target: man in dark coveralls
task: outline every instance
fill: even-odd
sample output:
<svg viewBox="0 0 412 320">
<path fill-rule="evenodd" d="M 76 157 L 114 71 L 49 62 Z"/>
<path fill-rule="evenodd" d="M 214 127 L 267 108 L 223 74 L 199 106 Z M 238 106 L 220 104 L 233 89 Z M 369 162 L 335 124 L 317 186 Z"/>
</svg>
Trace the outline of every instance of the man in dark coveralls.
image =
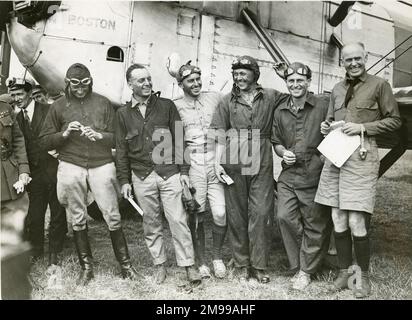
<svg viewBox="0 0 412 320">
<path fill-rule="evenodd" d="M 225 173 L 233 180 L 233 184 L 225 186 L 225 195 L 227 210 L 227 220 L 231 247 L 235 266 L 240 279 L 245 281 L 250 275 L 262 283 L 268 283 L 270 279 L 266 272 L 268 259 L 267 234 L 266 230 L 273 212 L 273 199 L 274 189 L 272 148 L 270 139 L 274 109 L 285 96 L 276 90 L 263 88 L 257 83 L 260 75 L 259 67 L 255 59 L 249 56 L 241 56 L 232 63 L 232 72 L 234 84 L 232 91 L 226 95 L 215 110 L 210 128 L 215 129 L 217 138 L 215 169 L 216 175 L 220 181 L 225 182 L 220 175 Z M 226 159 L 221 159 L 226 145 Z M 247 155 L 252 149 L 252 157 Z M 220 165 L 223 160 L 227 164 Z"/>
<path fill-rule="evenodd" d="M 314 200 L 323 164 L 322 158 L 317 148 L 323 137 L 318 127 L 326 116 L 329 104 L 329 98 L 325 96 L 315 95 L 308 91 L 311 81 L 312 72 L 309 67 L 299 62 L 295 62 L 285 68 L 283 76 L 290 94 L 288 98 L 279 105 L 274 114 L 272 136 L 271 140 L 277 155 L 282 158 L 282 171 L 277 182 L 278 200 L 277 215 L 284 245 L 287 253 L 291 271 L 297 272 L 292 279 L 292 287 L 296 290 L 303 290 L 311 283 L 310 275 L 315 273 L 328 248 L 332 222 L 329 210 L 324 206 L 315 203 Z"/>
</svg>

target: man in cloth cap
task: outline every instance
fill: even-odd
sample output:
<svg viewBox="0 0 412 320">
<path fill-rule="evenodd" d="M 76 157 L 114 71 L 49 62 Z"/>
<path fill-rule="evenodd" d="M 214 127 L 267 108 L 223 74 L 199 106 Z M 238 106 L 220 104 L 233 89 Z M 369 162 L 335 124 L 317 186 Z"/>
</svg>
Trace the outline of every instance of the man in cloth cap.
<svg viewBox="0 0 412 320">
<path fill-rule="evenodd" d="M 230 185 L 225 185 L 225 193 L 229 239 L 235 266 L 240 279 L 247 279 L 249 275 L 255 278 L 260 282 L 267 283 L 270 279 L 266 271 L 268 260 L 268 235 L 269 227 L 273 213 L 273 200 L 274 190 L 272 146 L 270 140 L 272 126 L 273 114 L 275 108 L 284 95 L 273 89 L 262 88 L 257 82 L 260 75 L 259 67 L 255 59 L 249 56 L 241 56 L 232 63 L 232 74 L 234 83 L 232 91 L 224 97 L 215 110 L 210 128 L 216 129 L 217 140 L 215 163 L 215 172 L 218 179 L 223 182 L 222 174 L 226 174 L 235 182 Z M 222 157 L 226 145 L 226 158 Z M 248 155 L 251 149 L 252 157 Z M 221 162 L 225 162 L 222 167 Z"/>
<path fill-rule="evenodd" d="M 58 261 L 57 255 L 63 248 L 63 244 L 67 228 L 66 214 L 64 209 L 58 202 L 56 191 L 56 180 L 58 161 L 39 146 L 39 135 L 49 109 L 49 105 L 36 102 L 31 98 L 32 90 L 32 85 L 22 79 L 22 85 L 17 81 L 11 82 L 9 86 L 9 91 L 15 102 L 15 107 L 20 111 L 17 115 L 17 120 L 25 139 L 26 149 L 31 173 L 32 181 L 28 187 L 28 191 L 30 203 L 25 225 L 25 237 L 29 240 L 32 247 L 32 260 L 33 262 L 42 257 L 44 250 L 44 232 L 45 216 L 48 204 L 50 208 L 49 247 L 49 265 L 57 265 Z"/>
<path fill-rule="evenodd" d="M 316 192 L 323 164 L 323 158 L 317 149 L 324 136 L 319 131 L 320 123 L 325 119 L 329 103 L 329 98 L 325 96 L 314 95 L 308 91 L 311 81 L 311 71 L 309 67 L 299 62 L 295 62 L 286 67 L 281 77 L 285 80 L 290 96 L 279 105 L 274 114 L 272 134 L 271 140 L 277 155 L 282 158 L 282 171 L 277 181 L 278 203 L 277 214 L 282 237 L 289 261 L 291 271 L 296 272 L 292 280 L 292 288 L 298 290 L 303 290 L 310 284 L 311 280 L 310 276 L 315 273 L 328 249 L 332 223 L 329 210 L 325 207 L 314 202 Z"/>
<path fill-rule="evenodd" d="M 371 286 L 369 276 L 370 251 L 368 225 L 375 205 L 376 189 L 380 163 L 375 136 L 396 130 L 402 125 L 398 106 L 389 83 L 385 79 L 366 73 L 367 53 L 362 43 L 352 43 L 345 45 L 342 49 L 342 62 L 346 72 L 346 78 L 335 85 L 332 91 L 328 113 L 326 119 L 321 125 L 321 133 L 329 134 L 331 121 L 345 121 L 341 129 L 343 133 L 351 136 L 356 135 L 361 135 L 361 144 L 358 148 L 340 168 L 336 167 L 327 159 L 323 168 L 315 201 L 321 204 L 332 207 L 332 214 L 335 242 L 340 270 L 337 278 L 331 286 L 331 290 L 340 290 L 348 288 L 348 280 L 352 273 L 352 244 L 360 274 L 352 288 L 354 296 L 358 298 L 367 297 L 371 292 Z"/>
<path fill-rule="evenodd" d="M 92 254 L 88 238 L 86 218 L 87 208 L 87 192 L 91 192 L 109 228 L 112 245 L 116 258 L 120 264 L 122 277 L 134 279 L 137 274 L 131 264 L 128 249 L 122 227 L 118 203 L 117 190 L 116 170 L 112 155 L 112 149 L 114 145 L 114 109 L 108 99 L 96 93 L 92 92 L 93 80 L 87 67 L 79 63 L 75 63 L 68 68 L 65 80 L 66 84 L 65 95 L 53 103 L 48 114 L 40 136 L 41 142 L 47 150 L 57 149 L 59 162 L 57 177 L 57 193 L 59 201 L 71 215 L 75 244 L 82 270 L 78 282 L 85 285 L 94 277 L 92 259 Z"/>
<path fill-rule="evenodd" d="M 189 226 L 191 230 L 195 253 L 201 276 L 205 278 L 210 277 L 210 268 L 206 265 L 205 252 L 205 241 L 204 218 L 206 207 L 206 200 L 209 200 L 211 212 L 213 217 L 212 234 L 213 241 L 212 258 L 214 273 L 217 278 L 224 278 L 226 274 L 226 268 L 222 259 L 222 248 L 227 228 L 224 192 L 224 186 L 217 178 L 214 170 L 215 150 L 208 140 L 208 133 L 213 114 L 222 97 L 220 93 L 202 91 L 201 69 L 196 66 L 191 66 L 190 61 L 186 64 L 181 66 L 176 77 L 179 85 L 185 96 L 174 101 L 185 128 L 185 139 L 190 155 L 190 168 L 189 175 L 191 184 L 196 190 L 194 197 L 201 206 L 196 213 L 189 215 Z"/>
</svg>

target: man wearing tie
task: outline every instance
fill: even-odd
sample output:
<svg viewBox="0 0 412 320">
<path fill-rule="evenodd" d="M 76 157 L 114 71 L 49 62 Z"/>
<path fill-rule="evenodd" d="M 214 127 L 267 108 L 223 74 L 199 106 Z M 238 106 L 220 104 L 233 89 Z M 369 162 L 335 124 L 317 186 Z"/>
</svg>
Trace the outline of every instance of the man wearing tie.
<svg viewBox="0 0 412 320">
<path fill-rule="evenodd" d="M 17 109 L 20 110 L 17 114 L 17 121 L 24 136 L 29 164 L 33 179 L 28 187 L 29 199 L 30 203 L 26 223 L 25 235 L 32 245 L 32 260 L 33 262 L 42 257 L 44 249 L 44 230 L 45 214 L 49 204 L 51 215 L 49 233 L 49 265 L 58 263 L 57 255 L 62 250 L 64 238 L 67 230 L 66 214 L 64 208 L 60 206 L 56 193 L 56 178 L 58 161 L 39 146 L 38 141 L 39 134 L 49 109 L 50 105 L 37 103 L 31 97 L 32 85 L 27 81 L 23 79 L 17 79 L 9 83 L 9 90 L 10 94 L 14 99 Z"/>
</svg>

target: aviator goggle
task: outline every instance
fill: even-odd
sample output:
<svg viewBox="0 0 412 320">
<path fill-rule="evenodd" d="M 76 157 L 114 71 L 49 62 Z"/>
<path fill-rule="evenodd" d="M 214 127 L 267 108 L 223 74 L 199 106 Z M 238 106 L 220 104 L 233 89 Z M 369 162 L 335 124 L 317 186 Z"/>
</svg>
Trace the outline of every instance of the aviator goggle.
<svg viewBox="0 0 412 320">
<path fill-rule="evenodd" d="M 240 60 L 236 59 L 232 61 L 232 67 L 242 66 L 243 65 L 250 65 L 253 63 L 248 59 L 243 58 L 243 59 Z"/>
<path fill-rule="evenodd" d="M 295 69 L 288 67 L 284 74 L 285 79 L 289 76 L 295 73 L 300 75 L 305 76 L 309 79 L 311 78 L 311 72 L 307 67 L 303 68 L 304 67 L 300 67 L 296 69 Z"/>
<path fill-rule="evenodd" d="M 91 78 L 85 78 L 81 80 L 74 78 L 70 78 L 72 79 L 67 79 L 70 83 L 71 84 L 75 86 L 83 85 L 85 86 L 90 84 L 91 82 Z"/>
</svg>

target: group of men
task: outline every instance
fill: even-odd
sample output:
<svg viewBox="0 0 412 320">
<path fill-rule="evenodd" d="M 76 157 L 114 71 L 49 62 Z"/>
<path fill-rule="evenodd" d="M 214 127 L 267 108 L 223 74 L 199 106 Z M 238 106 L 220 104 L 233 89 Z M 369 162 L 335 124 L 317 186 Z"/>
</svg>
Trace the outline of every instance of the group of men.
<svg viewBox="0 0 412 320">
<path fill-rule="evenodd" d="M 82 270 L 78 283 L 86 284 L 94 277 L 92 257 L 86 220 L 87 194 L 91 192 L 107 223 L 115 255 L 124 278 L 136 279 L 137 273 L 131 263 L 127 244 L 122 228 L 118 202 L 120 196 L 129 199 L 134 196 L 143 211 L 144 237 L 155 266 L 155 280 L 160 285 L 167 277 L 162 208 L 169 225 L 178 266 L 185 268 L 188 281 L 195 285 L 212 275 L 205 252 L 205 217 L 207 201 L 212 215 L 212 263 L 214 276 L 222 279 L 228 274 L 221 253 L 227 230 L 236 274 L 241 281 L 252 277 L 262 283 L 268 283 L 270 278 L 267 272 L 275 188 L 272 147 L 282 160 L 282 171 L 277 183 L 277 210 L 280 230 L 293 276 L 291 280 L 294 289 L 303 290 L 311 283 L 311 275 L 317 271 L 328 248 L 333 223 L 340 272 L 330 289 L 339 290 L 347 288 L 352 264 L 352 238 L 357 262 L 361 269 L 362 275 L 354 290 L 356 298 L 370 295 L 368 221 L 373 211 L 379 164 L 375 135 L 398 129 L 402 122 L 389 83 L 365 72 L 367 54 L 362 44 L 354 43 L 343 47 L 342 58 L 347 77 L 335 86 L 330 98 L 310 93 L 311 69 L 303 63 L 277 64 L 274 70 L 286 83 L 289 93 L 263 88 L 258 83 L 260 71 L 256 60 L 249 56 L 240 56 L 232 64 L 233 88 L 229 94 L 202 91 L 201 70 L 188 62 L 177 71 L 176 78 L 184 94 L 182 98 L 172 101 L 153 91 L 151 75 L 144 65 L 134 64 L 126 71 L 126 80 L 133 93 L 130 102 L 115 111 L 107 98 L 92 91 L 93 79 L 87 67 L 77 62 L 67 70 L 65 95 L 49 106 L 25 101 L 23 97 L 30 91 L 23 85 L 9 88 L 21 111 L 16 118 L 26 140 L 27 160 L 21 146 L 21 135 L 10 114 L 0 119 L 3 126 L 12 126 L 16 136 L 9 137 L 10 146 L 20 142 L 20 147 L 11 148 L 2 143 L 2 158 L 18 159 L 20 180 L 29 187 L 30 206 L 26 224 L 35 255 L 42 254 L 44 215 L 45 207 L 50 204 L 52 218 L 50 234 L 50 264 L 56 264 L 66 223 L 65 211 L 71 216 L 75 245 Z M 317 147 L 330 130 L 333 121 L 346 121 L 340 130 L 349 135 L 363 135 L 362 145 L 340 169 L 319 153 Z M 3 198 L 3 172 L 8 172 L 2 162 L 2 209 L 12 205 L 22 208 L 12 187 L 7 188 L 10 197 Z M 186 212 L 182 202 L 182 190 L 189 188 L 199 207 L 193 212 Z M 46 171 L 54 169 L 54 179 L 46 180 Z M 112 148 L 116 149 L 115 160 L 112 155 Z M 30 167 L 31 183 L 27 163 Z"/>
</svg>

